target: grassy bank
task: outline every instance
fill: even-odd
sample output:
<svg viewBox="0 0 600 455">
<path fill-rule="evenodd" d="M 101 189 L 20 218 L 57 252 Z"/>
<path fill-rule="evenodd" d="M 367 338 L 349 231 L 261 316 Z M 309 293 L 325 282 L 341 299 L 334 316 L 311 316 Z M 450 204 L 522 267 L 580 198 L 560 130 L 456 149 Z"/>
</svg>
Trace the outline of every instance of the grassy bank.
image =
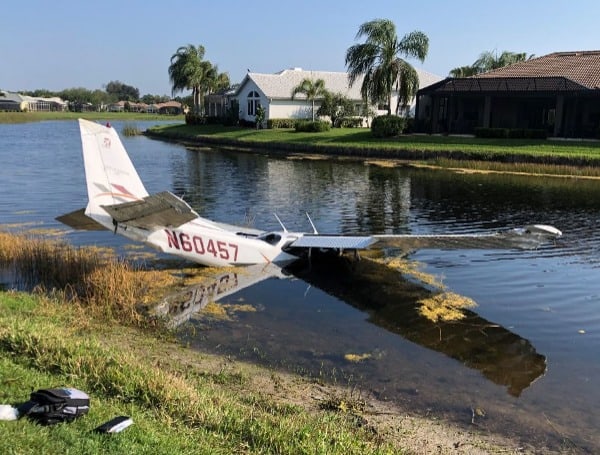
<svg viewBox="0 0 600 455">
<path fill-rule="evenodd" d="M 155 127 L 146 132 L 151 137 L 187 142 L 245 147 L 266 151 L 318 153 L 364 158 L 377 158 L 407 160 L 448 167 L 448 161 L 454 162 L 461 161 L 470 163 L 473 167 L 487 168 L 491 162 L 497 167 L 512 167 L 516 164 L 528 165 L 526 172 L 547 173 L 545 166 L 568 166 L 580 169 L 561 169 L 558 173 L 575 171 L 575 174 L 595 174 L 599 172 L 587 168 L 600 167 L 600 142 L 554 140 L 496 139 L 418 135 L 408 135 L 387 139 L 373 138 L 369 129 L 335 129 L 320 133 L 302 133 L 287 129 L 265 130 L 246 129 L 216 125 L 193 126 L 184 124 Z"/>
<path fill-rule="evenodd" d="M 311 378 L 304 378 L 188 349 L 172 341 L 170 334 L 154 320 L 143 319 L 139 303 L 158 301 L 156 291 L 197 281 L 212 270 L 205 268 L 184 269 L 180 262 L 173 271 L 166 266 L 151 271 L 128 266 L 108 252 L 89 248 L 74 248 L 61 241 L 46 240 L 20 234 L 0 233 L 0 267 L 9 267 L 20 276 L 26 276 L 30 287 L 35 286 L 35 293 L 0 292 L 0 404 L 17 405 L 27 400 L 31 391 L 44 387 L 69 386 L 86 391 L 91 397 L 90 413 L 72 423 L 43 428 L 25 419 L 1 422 L 0 453 L 35 453 L 120 454 L 124 453 L 179 454 L 189 453 L 222 454 L 245 453 L 310 454 L 493 453 L 516 449 L 516 444 L 494 435 L 482 436 L 477 430 L 455 427 L 430 419 L 412 416 L 388 403 L 381 403 L 359 392 Z M 95 434 L 90 430 L 117 415 L 130 415 L 135 424 L 121 433 L 110 436 Z"/>
<path fill-rule="evenodd" d="M 397 447 L 362 426 L 355 415 L 328 411 L 311 413 L 299 405 L 279 402 L 253 388 L 252 375 L 268 375 L 250 367 L 192 353 L 176 345 L 115 323 L 109 326 L 98 320 L 89 318 L 81 308 L 55 300 L 23 294 L 0 293 L 0 352 L 1 402 L 15 404 L 26 401 L 32 389 L 62 385 L 74 386 L 91 394 L 92 402 L 90 414 L 73 423 L 50 428 L 42 428 L 24 419 L 16 422 L 1 422 L 3 436 L 0 440 L 0 452 L 6 453 L 45 453 L 204 453 L 208 454 L 257 453 L 396 453 Z M 108 419 L 123 414 L 133 417 L 134 426 L 115 437 L 96 435 L 90 431 Z M 277 381 L 276 373 L 270 373 L 273 382 Z"/>
<path fill-rule="evenodd" d="M 137 120 L 142 121 L 149 120 L 153 121 L 158 120 L 170 121 L 173 120 L 184 121 L 184 115 L 179 116 L 125 112 L 0 112 L 0 124 L 7 123 L 21 123 L 54 120 L 75 120 L 79 118 L 84 118 L 90 120 L 109 120 L 113 121 L 130 120 Z"/>
</svg>

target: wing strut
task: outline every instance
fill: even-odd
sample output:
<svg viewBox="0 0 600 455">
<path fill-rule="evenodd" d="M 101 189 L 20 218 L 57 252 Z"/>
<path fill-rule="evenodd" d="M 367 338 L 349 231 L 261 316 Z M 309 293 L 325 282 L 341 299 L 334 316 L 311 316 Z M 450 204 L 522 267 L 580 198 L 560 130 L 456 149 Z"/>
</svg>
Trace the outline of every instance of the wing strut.
<svg viewBox="0 0 600 455">
<path fill-rule="evenodd" d="M 318 235 L 318 232 L 308 212 L 306 212 L 306 215 L 313 229 L 313 234 Z"/>
</svg>

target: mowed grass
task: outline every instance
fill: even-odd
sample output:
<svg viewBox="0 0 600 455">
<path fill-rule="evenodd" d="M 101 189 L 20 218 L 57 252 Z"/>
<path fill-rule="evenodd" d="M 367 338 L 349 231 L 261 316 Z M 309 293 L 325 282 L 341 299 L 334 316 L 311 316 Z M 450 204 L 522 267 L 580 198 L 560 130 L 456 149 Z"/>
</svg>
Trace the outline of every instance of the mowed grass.
<svg viewBox="0 0 600 455">
<path fill-rule="evenodd" d="M 61 242 L 5 233 L 0 238 L 0 263 L 41 281 L 34 293 L 0 292 L 0 403 L 17 405 L 28 400 L 31 391 L 46 387 L 71 386 L 87 392 L 92 400 L 89 414 L 71 423 L 42 428 L 26 419 L 0 422 L 0 453 L 155 454 L 223 454 L 246 453 L 308 454 L 323 453 L 355 454 L 372 453 L 402 453 L 397 444 L 374 431 L 360 416 L 331 406 L 312 409 L 296 403 L 274 398 L 267 390 L 284 388 L 276 372 L 191 351 L 169 340 L 169 333 L 159 326 L 142 323 L 138 302 L 150 293 L 150 285 L 159 281 L 156 276 L 135 278 L 137 272 L 109 255 L 85 248 L 75 249 Z M 116 415 L 129 415 L 135 421 L 133 426 L 116 435 L 100 435 L 91 430 Z M 324 392 L 323 403 L 340 401 Z M 299 383 L 288 389 L 290 394 L 300 387 Z M 63 269 L 57 274 L 47 269 Z M 304 397 L 307 404 L 314 398 Z"/>
</svg>

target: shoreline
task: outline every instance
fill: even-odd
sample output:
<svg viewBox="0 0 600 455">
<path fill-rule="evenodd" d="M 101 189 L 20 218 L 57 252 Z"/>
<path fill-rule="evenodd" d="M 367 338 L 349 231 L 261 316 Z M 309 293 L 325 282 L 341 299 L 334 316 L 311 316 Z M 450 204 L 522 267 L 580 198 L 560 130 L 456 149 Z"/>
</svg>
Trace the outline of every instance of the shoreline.
<svg viewBox="0 0 600 455">
<path fill-rule="evenodd" d="M 420 150 L 402 143 L 392 146 L 386 143 L 364 146 L 359 144 L 343 145 L 300 139 L 278 140 L 255 140 L 264 130 L 250 131 L 247 138 L 228 137 L 226 132 L 196 133 L 199 129 L 183 125 L 172 127 L 151 128 L 141 133 L 152 139 L 177 143 L 189 147 L 205 147 L 264 154 L 281 157 L 303 157 L 318 156 L 327 159 L 366 161 L 379 160 L 398 163 L 405 166 L 470 172 L 569 177 L 600 179 L 600 149 L 592 148 L 595 156 L 581 155 L 568 156 L 564 154 L 545 152 L 538 155 L 524 152 L 507 152 L 498 148 L 497 154 L 488 150 L 480 152 L 452 147 L 447 147 L 442 143 L 431 144 L 426 142 Z M 569 141 L 555 141 L 561 146 Z M 415 140 L 419 140 L 422 136 L 410 136 Z M 468 147 L 478 147 L 470 143 Z M 464 141 L 469 138 L 456 138 Z"/>
</svg>

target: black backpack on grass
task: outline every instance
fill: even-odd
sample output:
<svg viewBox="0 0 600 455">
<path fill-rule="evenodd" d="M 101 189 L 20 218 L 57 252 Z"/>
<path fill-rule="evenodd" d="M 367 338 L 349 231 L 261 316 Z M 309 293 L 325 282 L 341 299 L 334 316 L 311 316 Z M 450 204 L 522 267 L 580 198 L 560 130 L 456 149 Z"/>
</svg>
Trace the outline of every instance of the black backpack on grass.
<svg viewBox="0 0 600 455">
<path fill-rule="evenodd" d="M 71 388 L 51 388 L 47 389 L 41 389 L 35 392 L 31 393 L 29 401 L 18 407 L 19 416 L 25 416 L 42 425 L 51 425 L 62 422 L 69 422 L 80 416 L 87 414 L 89 410 L 89 396 L 85 393 L 79 390 Z"/>
</svg>

